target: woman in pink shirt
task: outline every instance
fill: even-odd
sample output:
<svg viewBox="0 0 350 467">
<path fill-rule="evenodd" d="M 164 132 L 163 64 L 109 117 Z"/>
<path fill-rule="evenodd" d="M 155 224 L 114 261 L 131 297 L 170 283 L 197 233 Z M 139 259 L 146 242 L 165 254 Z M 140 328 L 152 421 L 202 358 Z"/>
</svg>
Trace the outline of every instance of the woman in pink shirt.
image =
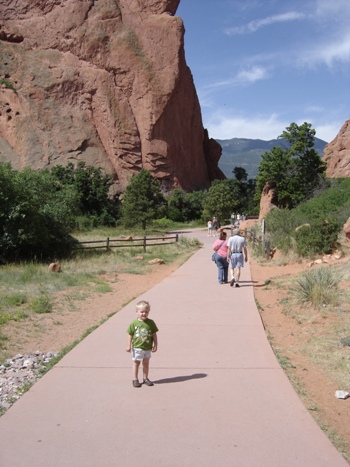
<svg viewBox="0 0 350 467">
<path fill-rule="evenodd" d="M 225 231 L 220 231 L 220 235 L 218 239 L 213 243 L 213 249 L 216 253 L 216 257 L 215 261 L 218 269 L 218 280 L 219 284 L 223 284 L 228 282 L 228 268 L 229 264 L 227 260 L 227 250 L 228 248 L 227 243 L 228 243 L 227 239 L 227 235 Z"/>
</svg>

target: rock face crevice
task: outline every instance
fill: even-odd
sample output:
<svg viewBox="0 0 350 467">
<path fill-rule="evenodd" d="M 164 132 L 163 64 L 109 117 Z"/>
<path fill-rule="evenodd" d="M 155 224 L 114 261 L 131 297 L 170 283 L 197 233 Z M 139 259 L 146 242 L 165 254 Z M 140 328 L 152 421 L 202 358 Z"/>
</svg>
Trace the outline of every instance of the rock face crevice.
<svg viewBox="0 0 350 467">
<path fill-rule="evenodd" d="M 13 169 L 28 167 L 40 169 L 83 160 L 87 165 L 98 166 L 114 176 L 119 189 L 124 189 L 133 174 L 144 168 L 161 180 L 164 190 L 178 187 L 188 190 L 207 187 L 213 179 L 225 179 L 218 166 L 222 148 L 203 129 L 200 107 L 191 72 L 186 63 L 184 49 L 184 24 L 175 14 L 180 0 L 35 0 L 3 0 L 0 5 L 0 156 L 1 162 L 11 162 Z"/>
</svg>

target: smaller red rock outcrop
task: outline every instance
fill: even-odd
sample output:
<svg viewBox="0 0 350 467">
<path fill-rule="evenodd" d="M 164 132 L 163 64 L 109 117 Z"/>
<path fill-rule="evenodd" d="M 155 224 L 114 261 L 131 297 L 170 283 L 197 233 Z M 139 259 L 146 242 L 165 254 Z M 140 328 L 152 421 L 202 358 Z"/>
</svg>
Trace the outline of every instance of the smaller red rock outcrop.
<svg viewBox="0 0 350 467">
<path fill-rule="evenodd" d="M 334 140 L 325 147 L 323 160 L 327 163 L 326 175 L 330 178 L 345 178 L 350 177 L 350 120 L 347 120 L 342 127 Z"/>
<path fill-rule="evenodd" d="M 343 230 L 346 236 L 347 240 L 349 240 L 350 242 L 350 217 L 345 224 L 344 223 Z"/>
<path fill-rule="evenodd" d="M 265 185 L 262 191 L 261 199 L 260 200 L 260 204 L 259 221 L 265 218 L 268 213 L 272 210 L 278 208 L 277 201 L 278 201 L 278 197 L 276 185 L 276 182 L 272 181 L 268 181 Z"/>
</svg>

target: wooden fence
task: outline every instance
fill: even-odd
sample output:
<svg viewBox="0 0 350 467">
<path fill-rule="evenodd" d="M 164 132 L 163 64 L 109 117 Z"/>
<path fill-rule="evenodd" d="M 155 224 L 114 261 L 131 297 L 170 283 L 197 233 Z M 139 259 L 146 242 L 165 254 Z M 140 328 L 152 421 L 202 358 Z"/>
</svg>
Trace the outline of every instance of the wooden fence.
<svg viewBox="0 0 350 467">
<path fill-rule="evenodd" d="M 112 248 L 135 247 L 142 247 L 145 253 L 147 247 L 156 246 L 160 246 L 172 244 L 178 242 L 179 238 L 178 234 L 173 235 L 157 236 L 129 237 L 112 239 L 108 237 L 104 240 L 99 240 L 85 241 L 79 242 L 79 246 L 78 246 L 73 249 L 97 249 L 104 248 L 108 250 Z"/>
</svg>

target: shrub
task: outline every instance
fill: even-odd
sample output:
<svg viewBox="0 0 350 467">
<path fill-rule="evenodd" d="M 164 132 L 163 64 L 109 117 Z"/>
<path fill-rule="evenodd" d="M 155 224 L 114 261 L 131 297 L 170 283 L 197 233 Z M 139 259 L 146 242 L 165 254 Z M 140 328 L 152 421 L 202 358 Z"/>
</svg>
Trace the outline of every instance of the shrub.
<svg viewBox="0 0 350 467">
<path fill-rule="evenodd" d="M 299 222 L 295 219 L 294 212 L 286 209 L 272 210 L 266 217 L 266 227 L 267 231 L 271 237 L 271 246 L 276 247 L 280 249 L 285 252 L 291 248 L 292 242 L 291 237 L 295 230 Z"/>
<path fill-rule="evenodd" d="M 340 225 L 336 220 L 326 221 L 316 220 L 308 227 L 303 227 L 296 232 L 295 231 L 296 245 L 296 250 L 298 255 L 304 257 L 313 256 L 317 254 L 328 253 L 332 252 L 332 247 L 337 240 L 338 234 L 340 230 Z"/>
<path fill-rule="evenodd" d="M 297 286 L 296 293 L 302 303 L 305 303 L 314 306 L 315 308 L 330 304 L 335 305 L 337 304 L 338 289 L 338 284 L 341 278 L 327 267 L 307 271 L 301 278 L 297 279 Z"/>
<path fill-rule="evenodd" d="M 304 257 L 330 251 L 342 226 L 350 216 L 350 180 L 342 179 L 329 181 L 323 185 L 329 187 L 310 200 L 299 205 L 297 208 L 289 210 L 285 209 L 279 209 L 271 211 L 266 217 L 266 230 L 271 238 L 271 244 L 276 247 L 286 252 L 296 244 L 298 254 Z M 307 223 L 312 227 L 303 227 L 296 232 L 296 228 Z"/>
<path fill-rule="evenodd" d="M 171 220 L 167 218 L 162 218 L 160 219 L 156 219 L 152 221 L 152 227 L 160 229 L 168 229 L 173 228 L 174 224 L 175 223 Z"/>
<path fill-rule="evenodd" d="M 67 253 L 73 240 L 69 234 L 76 212 L 76 193 L 69 188 L 65 189 L 46 171 L 36 172 L 30 169 L 26 169 L 21 172 L 13 171 L 9 164 L 5 165 L 0 164 L 0 262 L 18 261 L 24 259 L 53 258 Z"/>
<path fill-rule="evenodd" d="M 50 313 L 52 312 L 52 304 L 50 298 L 48 294 L 44 293 L 37 298 L 32 302 L 31 306 L 34 312 L 39 314 Z"/>
</svg>

